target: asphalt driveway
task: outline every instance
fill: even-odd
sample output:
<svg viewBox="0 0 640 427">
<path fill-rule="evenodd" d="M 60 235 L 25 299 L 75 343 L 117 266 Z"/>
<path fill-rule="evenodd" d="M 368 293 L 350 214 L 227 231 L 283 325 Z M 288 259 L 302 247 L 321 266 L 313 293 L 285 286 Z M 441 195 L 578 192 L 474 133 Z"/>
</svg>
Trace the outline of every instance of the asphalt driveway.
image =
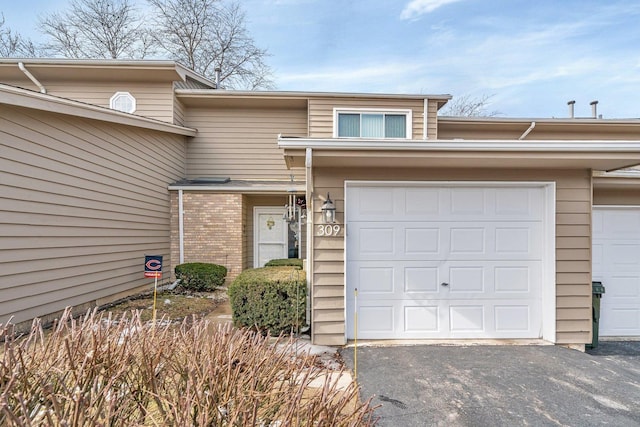
<svg viewBox="0 0 640 427">
<path fill-rule="evenodd" d="M 598 349 L 585 353 L 556 346 L 450 346 L 428 345 L 358 348 L 358 380 L 363 398 L 373 396 L 372 404 L 381 406 L 376 410 L 380 426 L 590 426 L 600 425 L 621 426 L 640 426 L 640 342 L 601 342 Z M 341 349 L 341 355 L 350 369 L 354 369 L 353 348 Z"/>
</svg>

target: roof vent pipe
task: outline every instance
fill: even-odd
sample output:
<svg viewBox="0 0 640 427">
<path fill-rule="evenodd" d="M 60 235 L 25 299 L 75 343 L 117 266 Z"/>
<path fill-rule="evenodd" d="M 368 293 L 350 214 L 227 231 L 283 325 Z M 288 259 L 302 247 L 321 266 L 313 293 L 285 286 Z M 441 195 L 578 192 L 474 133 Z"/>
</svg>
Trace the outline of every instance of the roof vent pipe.
<svg viewBox="0 0 640 427">
<path fill-rule="evenodd" d="M 220 87 L 220 77 L 221 69 L 220 67 L 216 67 L 214 71 L 215 71 L 215 81 L 216 89 L 219 89 Z"/>
<path fill-rule="evenodd" d="M 592 111 L 592 116 L 595 120 L 596 119 L 598 118 L 597 113 L 597 106 L 598 102 L 599 101 L 595 100 L 590 103 Z"/>
<path fill-rule="evenodd" d="M 569 117 L 573 119 L 574 117 L 574 106 L 576 101 L 575 100 L 571 100 L 567 102 L 567 104 L 569 107 Z"/>
</svg>

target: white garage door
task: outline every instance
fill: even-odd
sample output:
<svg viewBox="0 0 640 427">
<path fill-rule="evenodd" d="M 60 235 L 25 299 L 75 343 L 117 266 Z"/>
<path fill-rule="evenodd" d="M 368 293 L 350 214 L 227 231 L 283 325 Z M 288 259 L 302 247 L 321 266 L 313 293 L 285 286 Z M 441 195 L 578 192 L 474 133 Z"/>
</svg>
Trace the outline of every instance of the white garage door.
<svg viewBox="0 0 640 427">
<path fill-rule="evenodd" d="M 593 280 L 601 281 L 605 287 L 605 293 L 601 300 L 601 312 L 599 330 L 600 336 L 640 336 L 640 208 L 600 208 L 594 207 L 593 216 Z"/>
<path fill-rule="evenodd" d="M 347 338 L 354 338 L 355 288 L 357 293 L 358 338 L 378 339 L 427 338 L 537 338 L 542 336 L 541 286 L 543 271 L 545 200 L 543 186 L 511 186 L 443 185 L 410 183 L 401 185 L 348 184 L 346 189 L 347 255 Z"/>
</svg>

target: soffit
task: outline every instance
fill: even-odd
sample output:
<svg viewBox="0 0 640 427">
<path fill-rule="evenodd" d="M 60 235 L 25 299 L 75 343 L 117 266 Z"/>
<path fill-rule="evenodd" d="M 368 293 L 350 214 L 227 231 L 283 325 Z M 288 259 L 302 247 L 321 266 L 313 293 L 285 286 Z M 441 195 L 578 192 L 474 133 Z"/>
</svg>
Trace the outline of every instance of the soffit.
<svg viewBox="0 0 640 427">
<path fill-rule="evenodd" d="M 312 148 L 313 157 L 312 161 L 313 167 L 360 167 L 383 168 L 389 167 L 410 168 L 430 167 L 447 168 L 496 168 L 589 169 L 608 171 L 632 166 L 640 164 L 640 142 L 618 143 L 614 144 L 573 142 L 566 144 L 550 144 L 546 141 L 524 144 L 519 141 L 495 141 L 488 143 L 486 141 L 434 143 L 417 142 L 413 143 L 399 143 L 396 149 L 392 143 L 382 144 L 378 142 L 378 147 L 372 147 L 365 143 L 350 145 L 343 141 L 330 140 L 324 147 L 322 143 L 311 144 L 309 140 L 280 138 L 280 148 L 284 148 L 285 159 L 289 167 L 303 167 L 305 163 L 305 142 Z M 345 144 L 339 148 L 338 143 Z"/>
<path fill-rule="evenodd" d="M 536 134 L 569 134 L 574 133 L 623 134 L 634 135 L 640 139 L 640 119 L 594 119 L 590 118 L 562 119 L 531 119 L 519 118 L 515 119 L 477 118 L 473 119 L 467 118 L 438 117 L 438 129 L 439 133 L 451 135 L 455 138 L 456 132 L 464 134 L 501 133 L 510 134 L 515 133 L 519 135 L 523 133 L 535 122 L 535 126 L 525 139 L 536 140 Z"/>
<path fill-rule="evenodd" d="M 252 97 L 219 96 L 215 94 L 185 94 L 185 90 L 176 90 L 177 97 L 184 106 L 196 108 L 274 108 L 297 109 L 306 109 L 307 105 L 307 99 L 294 97 Z M 215 90 L 210 91 L 215 93 Z"/>
<path fill-rule="evenodd" d="M 392 94 L 376 94 L 316 92 L 281 91 L 255 91 L 217 90 L 204 90 L 176 89 L 176 95 L 184 105 L 195 107 L 248 107 L 257 108 L 279 106 L 277 107 L 301 108 L 306 107 L 308 101 L 315 99 L 366 99 L 399 100 L 413 101 L 418 100 L 422 101 L 426 99 L 438 101 L 439 106 L 444 105 L 451 96 L 447 95 L 414 95 Z"/>
<path fill-rule="evenodd" d="M 138 82 L 170 82 L 183 80 L 183 76 L 178 70 L 177 66 L 174 62 L 166 61 L 71 61 L 50 62 L 26 59 L 22 61 L 27 70 L 33 74 L 46 87 L 47 83 L 65 81 L 100 81 L 115 82 L 119 81 Z M 29 80 L 18 68 L 18 60 L 0 62 L 0 80 L 16 80 L 23 79 L 28 82 Z"/>
</svg>

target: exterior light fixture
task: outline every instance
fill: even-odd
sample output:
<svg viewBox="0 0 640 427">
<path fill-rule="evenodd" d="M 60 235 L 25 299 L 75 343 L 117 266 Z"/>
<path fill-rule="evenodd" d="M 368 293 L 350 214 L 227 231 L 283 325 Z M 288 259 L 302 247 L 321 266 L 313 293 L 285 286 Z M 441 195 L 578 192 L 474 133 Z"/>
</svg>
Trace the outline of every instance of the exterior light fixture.
<svg viewBox="0 0 640 427">
<path fill-rule="evenodd" d="M 330 198 L 329 193 L 327 193 L 327 197 L 321 208 L 322 214 L 323 219 L 325 224 L 334 224 L 336 221 L 336 208 L 334 202 Z"/>
</svg>

